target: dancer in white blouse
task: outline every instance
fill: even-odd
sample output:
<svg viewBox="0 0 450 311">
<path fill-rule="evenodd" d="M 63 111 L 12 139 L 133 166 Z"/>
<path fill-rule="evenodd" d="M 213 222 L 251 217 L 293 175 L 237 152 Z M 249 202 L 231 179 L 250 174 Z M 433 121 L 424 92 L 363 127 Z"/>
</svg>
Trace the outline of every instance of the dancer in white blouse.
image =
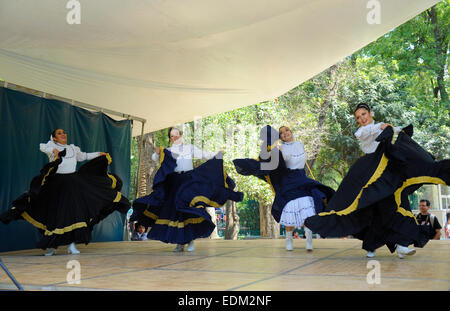
<svg viewBox="0 0 450 311">
<path fill-rule="evenodd" d="M 376 249 L 386 245 L 391 253 L 397 252 L 399 259 L 415 254 L 416 250 L 408 246 L 422 247 L 427 243 L 428 238 L 417 224 L 416 219 L 411 211 L 408 195 L 414 192 L 424 184 L 446 184 L 449 177 L 449 160 L 435 161 L 432 155 L 422 148 L 412 138 L 414 128 L 410 125 L 400 130 L 387 123 L 375 123 L 370 107 L 364 103 L 360 103 L 355 107 L 354 116 L 360 127 L 355 134 L 365 154 L 353 163 L 324 211 L 315 216 L 309 217 L 304 224 L 324 237 L 341 237 L 350 235 L 362 241 L 362 247 L 366 252 L 367 258 L 374 258 Z M 394 143 L 395 131 L 399 133 Z"/>
<path fill-rule="evenodd" d="M 171 147 L 167 148 L 172 154 L 176 160 L 176 166 L 174 172 L 181 173 L 191 171 L 194 169 L 193 164 L 193 159 L 207 160 L 211 159 L 218 153 L 214 153 L 202 150 L 195 146 L 191 144 L 184 144 L 182 136 L 183 132 L 177 128 L 171 127 L 169 130 L 169 138 L 172 145 Z M 152 159 L 159 162 L 160 158 L 160 150 L 162 149 L 160 146 L 152 156 Z M 191 252 L 195 250 L 194 245 L 194 239 L 188 243 L 187 251 Z M 178 244 L 174 250 L 176 252 L 180 252 L 184 251 L 184 244 Z"/>
<path fill-rule="evenodd" d="M 207 160 L 212 158 L 217 154 L 202 150 L 195 146 L 191 144 L 184 144 L 182 136 L 182 131 L 176 128 L 169 128 L 169 134 L 170 142 L 173 143 L 171 147 L 167 148 L 173 155 L 176 159 L 176 165 L 175 172 L 185 172 L 193 170 L 193 159 L 198 159 Z M 159 156 L 161 148 L 157 148 L 156 152 L 152 156 L 153 161 L 159 161 L 161 157 Z"/>
<path fill-rule="evenodd" d="M 61 174 L 67 174 L 75 172 L 77 163 L 78 162 L 89 160 L 96 158 L 96 157 L 106 155 L 106 152 L 95 152 L 91 153 L 81 152 L 80 148 L 73 144 L 67 145 L 67 135 L 63 129 L 58 129 L 52 132 L 51 138 L 46 144 L 42 143 L 40 145 L 40 151 L 48 155 L 50 161 L 54 161 L 55 159 L 59 158 L 58 154 L 66 148 L 66 155 L 62 158 L 62 162 L 59 165 L 56 173 Z"/>
<path fill-rule="evenodd" d="M 169 149 L 160 147 L 152 157 L 155 162 L 159 160 L 160 165 L 154 177 L 151 193 L 136 199 L 133 203 L 133 213 L 130 217 L 130 221 L 137 221 L 151 228 L 148 234 L 148 239 L 157 240 L 165 243 L 176 244 L 175 252 L 183 252 L 186 244 L 188 245 L 187 251 L 194 252 L 194 239 L 210 237 L 215 227 L 210 214 L 206 211 L 207 206 L 216 207 L 223 206 L 227 200 L 242 201 L 243 193 L 234 191 L 235 185 L 234 181 L 228 177 L 225 171 L 221 154 L 204 151 L 190 144 L 183 144 L 182 133 L 178 128 L 169 128 L 169 137 L 172 145 Z M 193 165 L 193 158 L 208 160 L 194 169 Z"/>
<path fill-rule="evenodd" d="M 365 154 L 369 154 L 375 152 L 380 142 L 375 140 L 390 124 L 381 122 L 377 123 L 373 120 L 374 115 L 369 106 L 364 103 L 360 103 L 357 107 L 354 113 L 356 120 L 361 127 L 355 132 L 355 136 L 358 140 L 360 144 L 361 149 Z M 409 249 L 408 246 L 397 245 L 396 249 L 400 258 L 403 258 L 404 255 L 412 255 L 416 253 L 415 249 Z M 366 256 L 369 258 L 375 257 L 375 249 L 367 250 Z M 401 131 L 401 127 L 393 127 L 394 133 L 397 133 Z"/>
<path fill-rule="evenodd" d="M 57 129 L 52 132 L 50 139 L 46 144 L 42 143 L 40 145 L 40 151 L 48 155 L 50 161 L 60 158 L 58 153 L 66 149 L 66 155 L 62 157 L 62 161 L 56 172 L 58 174 L 70 174 L 76 171 L 77 162 L 80 162 L 93 159 L 99 156 L 107 155 L 103 152 L 97 152 L 89 153 L 81 152 L 80 148 L 73 144 L 67 145 L 67 135 L 63 129 Z M 75 247 L 75 243 L 73 241 L 68 247 L 68 252 L 74 254 L 80 254 L 79 250 Z M 56 248 L 49 248 L 45 255 L 50 256 L 56 254 Z"/>
<path fill-rule="evenodd" d="M 309 217 L 315 215 L 314 201 L 312 196 L 303 196 L 290 201 L 287 204 L 283 209 L 279 224 L 286 226 L 286 250 L 293 250 L 293 237 L 292 237 L 294 229 L 304 227 L 306 240 L 306 248 L 309 252 L 313 249 L 312 242 L 312 231 L 304 226 L 304 220 Z M 291 131 L 286 125 L 279 128 L 280 139 L 284 142 L 280 147 L 282 155 L 288 169 L 294 170 L 299 169 L 304 169 L 306 161 L 306 155 L 302 141 L 295 141 Z"/>
<path fill-rule="evenodd" d="M 293 228 L 305 227 L 306 243 L 306 251 L 312 251 L 312 231 L 304 226 L 305 220 L 323 211 L 326 204 L 334 194 L 333 189 L 313 179 L 307 178 L 304 168 L 306 161 L 306 155 L 301 141 L 295 141 L 291 130 L 285 126 L 280 127 L 278 132 L 269 125 L 260 130 L 260 137 L 263 142 L 258 159 L 245 158 L 233 160 L 237 173 L 246 176 L 254 176 L 261 179 L 270 184 L 274 197 L 271 210 L 271 214 L 275 221 L 286 227 L 286 250 L 293 251 Z M 283 144 L 277 148 L 273 148 L 274 144 L 279 139 L 283 140 Z M 267 167 L 267 163 L 272 164 Z"/>
<path fill-rule="evenodd" d="M 354 135 L 358 139 L 361 148 L 364 153 L 367 154 L 375 152 L 380 142 L 376 141 L 376 139 L 389 124 L 381 122 L 375 123 L 373 117 L 373 113 L 367 105 L 361 105 L 355 112 L 355 117 L 360 126 L 360 128 L 356 131 Z M 395 133 L 400 132 L 401 128 L 399 127 L 393 127 Z"/>
<path fill-rule="evenodd" d="M 129 200 L 120 194 L 122 182 L 118 176 L 108 172 L 108 168 L 111 158 L 105 152 L 84 153 L 78 147 L 72 144 L 67 144 L 67 136 L 63 129 L 58 129 L 52 132 L 50 141 L 40 144 L 40 151 L 45 153 L 49 158 L 50 162 L 45 165 L 41 171 L 40 175 L 34 177 L 30 184 L 30 189 L 13 201 L 13 207 L 0 216 L 0 220 L 6 224 L 13 220 L 24 219 L 41 231 L 43 237 L 38 243 L 38 247 L 47 250 L 46 256 L 55 255 L 57 246 L 68 245 L 67 250 L 69 254 L 80 254 L 79 250 L 75 247 L 75 243 L 90 243 L 93 226 L 116 210 L 125 214 L 130 208 Z M 89 160 L 76 172 L 77 162 Z"/>
</svg>

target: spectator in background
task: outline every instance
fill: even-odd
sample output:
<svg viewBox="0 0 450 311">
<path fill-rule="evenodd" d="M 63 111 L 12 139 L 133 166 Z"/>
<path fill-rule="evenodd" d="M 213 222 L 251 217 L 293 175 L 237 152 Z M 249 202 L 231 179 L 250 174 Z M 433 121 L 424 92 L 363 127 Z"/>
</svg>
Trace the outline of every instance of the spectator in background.
<svg viewBox="0 0 450 311">
<path fill-rule="evenodd" d="M 441 235 L 441 228 L 442 228 L 436 216 L 433 215 L 429 213 L 429 210 L 431 206 L 430 201 L 425 199 L 421 199 L 419 203 L 419 207 L 420 213 L 416 215 L 416 219 L 417 219 L 419 225 L 424 226 L 426 226 L 429 233 L 429 237 L 430 239 L 439 240 Z"/>
<path fill-rule="evenodd" d="M 145 226 L 141 224 L 137 223 L 135 225 L 135 229 L 132 236 L 132 240 L 135 241 L 142 241 L 147 240 L 147 234 L 146 232 L 147 230 Z"/>
</svg>

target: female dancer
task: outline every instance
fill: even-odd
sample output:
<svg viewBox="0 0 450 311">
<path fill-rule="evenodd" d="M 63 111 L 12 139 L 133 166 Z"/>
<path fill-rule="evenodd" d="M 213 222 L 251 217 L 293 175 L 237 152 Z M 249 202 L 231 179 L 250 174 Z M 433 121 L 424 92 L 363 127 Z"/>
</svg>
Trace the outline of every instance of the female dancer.
<svg viewBox="0 0 450 311">
<path fill-rule="evenodd" d="M 286 248 L 289 252 L 293 250 L 293 239 L 292 235 L 295 228 L 301 228 L 304 224 L 305 219 L 323 210 L 324 200 L 330 199 L 334 192 L 334 190 L 315 181 L 306 177 L 304 169 L 306 158 L 302 142 L 294 140 L 291 130 L 286 126 L 279 127 L 279 133 L 268 125 L 261 130 L 260 138 L 264 141 L 261 149 L 259 160 L 247 159 L 238 159 L 234 160 L 237 172 L 243 175 L 251 175 L 256 176 L 271 184 L 272 188 L 275 193 L 275 198 L 271 212 L 275 220 L 286 227 Z M 312 251 L 312 231 L 305 227 L 306 243 L 306 247 L 307 251 Z M 283 144 L 278 148 L 273 148 L 272 144 L 277 138 L 281 138 Z M 263 167 L 272 162 L 272 167 Z"/>
<path fill-rule="evenodd" d="M 416 251 L 407 247 L 412 244 L 417 247 L 422 247 L 427 243 L 428 239 L 412 214 L 409 205 L 408 196 L 424 184 L 447 184 L 450 179 L 450 160 L 436 162 L 432 156 L 411 139 L 413 132 L 411 125 L 401 130 L 394 144 L 391 143 L 395 131 L 399 131 L 390 124 L 382 123 L 375 123 L 368 104 L 361 103 L 356 107 L 354 114 L 357 121 L 361 126 L 355 134 L 360 143 L 365 155 L 356 161 L 342 181 L 336 193 L 328 204 L 325 211 L 308 218 L 304 224 L 324 237 L 339 237 L 351 235 L 364 241 L 362 246 L 367 252 L 367 257 L 374 257 L 376 249 L 386 244 L 393 254 L 396 250 L 399 257 L 404 259 L 404 255 L 413 255 Z"/>
<path fill-rule="evenodd" d="M 36 227 L 44 236 L 38 244 L 38 248 L 47 249 L 46 256 L 54 255 L 58 246 L 69 245 L 67 250 L 69 254 L 80 254 L 79 250 L 75 248 L 75 243 L 83 243 L 88 244 L 91 239 L 91 232 L 94 225 L 116 210 L 126 213 L 130 207 L 128 200 L 120 194 L 122 183 L 119 177 L 106 171 L 111 160 L 110 155 L 102 152 L 87 153 L 81 152 L 80 148 L 72 144 L 67 145 L 67 136 L 63 129 L 57 129 L 52 132 L 50 141 L 45 144 L 40 144 L 40 150 L 48 155 L 51 162 L 45 165 L 38 176 L 34 177 L 30 185 L 30 189 L 14 201 L 11 209 L 0 216 L 0 220 L 6 224 L 13 220 L 22 219 L 26 220 Z M 78 161 L 91 160 L 85 164 L 76 173 L 76 165 Z"/>
<path fill-rule="evenodd" d="M 160 166 L 155 176 L 153 184 L 153 190 L 149 195 L 136 199 L 133 203 L 133 213 L 129 221 L 136 221 L 151 228 L 147 238 L 177 245 L 174 252 L 182 252 L 188 243 L 187 251 L 194 251 L 194 240 L 198 238 L 209 237 L 215 227 L 210 215 L 206 210 L 207 206 L 218 207 L 224 205 L 227 200 L 239 201 L 243 200 L 243 193 L 233 191 L 235 184 L 225 173 L 221 153 L 216 154 L 204 151 L 192 145 L 183 143 L 182 136 L 182 131 L 176 128 L 169 128 L 169 137 L 173 147 L 165 149 L 159 148 L 152 157 L 155 161 L 159 160 Z M 193 169 L 193 159 L 210 159 L 198 167 Z"/>
</svg>

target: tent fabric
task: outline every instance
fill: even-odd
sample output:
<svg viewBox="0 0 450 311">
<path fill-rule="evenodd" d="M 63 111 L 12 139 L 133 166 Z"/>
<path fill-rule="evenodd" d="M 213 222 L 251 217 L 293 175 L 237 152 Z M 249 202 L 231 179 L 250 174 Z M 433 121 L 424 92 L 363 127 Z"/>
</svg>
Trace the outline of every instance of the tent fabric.
<svg viewBox="0 0 450 311">
<path fill-rule="evenodd" d="M 80 1 L 44 0 L 37 1 L 16 0 L 0 2 L 0 77 L 7 81 L 30 88 L 97 106 L 141 117 L 147 120 L 145 133 L 207 116 L 273 99 L 312 77 L 435 4 L 440 0 L 245 0 L 147 0 L 112 0 Z M 80 2 L 80 24 L 69 24 L 66 18 L 74 12 L 74 7 L 65 8 L 69 2 Z M 379 10 L 379 24 L 368 23 L 368 18 Z"/>
<path fill-rule="evenodd" d="M 109 170 L 120 177 L 123 183 L 122 194 L 128 197 L 130 180 L 130 164 L 131 120 L 116 121 L 101 113 L 95 113 L 55 100 L 46 99 L 16 91 L 0 88 L 0 143 L 3 149 L 0 153 L 0 214 L 11 208 L 12 201 L 28 189 L 32 179 L 49 160 L 47 156 L 39 150 L 39 144 L 48 142 L 52 131 L 57 128 L 63 128 L 68 136 L 68 143 L 78 145 L 82 151 L 87 152 L 101 151 L 110 153 L 112 160 Z M 18 220 L 5 225 L 0 222 L 0 252 L 31 248 L 35 248 L 37 243 L 41 238 L 40 234 L 36 228 L 24 220 Z M 119 241 L 123 240 L 124 215 L 115 212 L 93 227 L 92 241 Z M 86 162 L 78 162 L 79 167 Z"/>
</svg>

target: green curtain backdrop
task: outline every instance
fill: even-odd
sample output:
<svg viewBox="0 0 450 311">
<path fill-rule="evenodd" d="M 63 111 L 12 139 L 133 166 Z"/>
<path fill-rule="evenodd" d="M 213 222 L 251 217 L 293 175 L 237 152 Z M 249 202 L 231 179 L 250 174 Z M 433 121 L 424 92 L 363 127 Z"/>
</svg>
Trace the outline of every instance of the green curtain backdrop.
<svg viewBox="0 0 450 311">
<path fill-rule="evenodd" d="M 28 94 L 0 87 L 0 214 L 12 207 L 12 201 L 28 189 L 31 179 L 38 174 L 43 165 L 49 161 L 47 156 L 39 150 L 39 144 L 48 142 L 51 132 L 58 127 L 65 130 L 68 136 L 68 143 L 77 145 L 85 152 L 92 152 L 101 151 L 110 153 L 112 160 L 110 171 L 120 176 L 123 182 L 122 194 L 128 197 L 130 180 L 130 146 L 131 120 L 116 121 L 101 113 L 95 113 L 55 100 L 41 98 Z M 0 222 L 0 252 L 33 248 L 41 237 L 40 233 L 30 224 L 22 219 L 6 225 Z M 125 215 L 115 212 L 93 228 L 92 242 L 107 241 L 119 241 L 123 239 L 123 230 Z"/>
</svg>

